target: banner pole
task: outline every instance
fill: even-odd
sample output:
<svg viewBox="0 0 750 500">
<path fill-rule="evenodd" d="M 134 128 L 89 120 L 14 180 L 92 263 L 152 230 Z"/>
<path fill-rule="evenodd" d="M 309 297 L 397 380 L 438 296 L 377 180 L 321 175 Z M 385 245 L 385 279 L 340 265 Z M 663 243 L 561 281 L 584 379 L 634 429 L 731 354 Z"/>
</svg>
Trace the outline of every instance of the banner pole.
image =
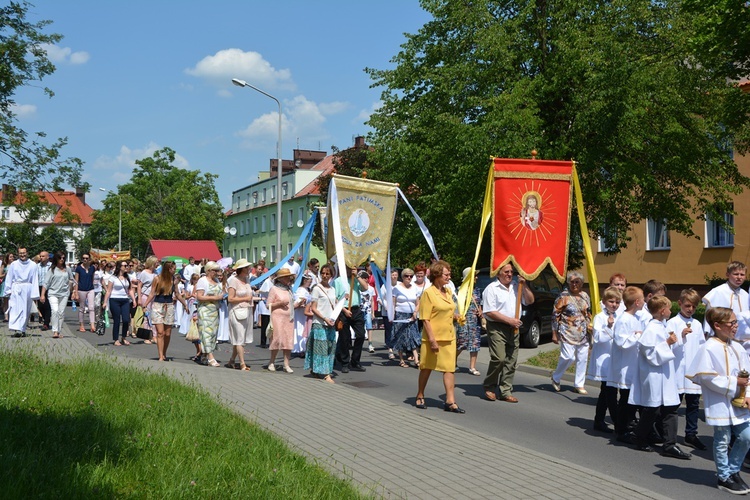
<svg viewBox="0 0 750 500">
<path fill-rule="evenodd" d="M 574 161 L 572 167 L 572 177 L 576 199 L 576 203 L 582 240 L 587 267 L 589 283 L 589 293 L 591 301 L 592 318 L 600 312 L 600 300 L 599 295 L 598 280 L 595 268 L 593 254 L 589 238 L 584 209 L 582 194 L 576 167 L 576 162 Z"/>
<path fill-rule="evenodd" d="M 518 293 L 516 298 L 515 319 L 519 319 L 520 317 L 521 304 L 522 300 L 523 288 L 523 282 L 518 282 Z M 515 335 L 519 334 L 519 328 L 514 328 L 514 333 Z"/>
</svg>

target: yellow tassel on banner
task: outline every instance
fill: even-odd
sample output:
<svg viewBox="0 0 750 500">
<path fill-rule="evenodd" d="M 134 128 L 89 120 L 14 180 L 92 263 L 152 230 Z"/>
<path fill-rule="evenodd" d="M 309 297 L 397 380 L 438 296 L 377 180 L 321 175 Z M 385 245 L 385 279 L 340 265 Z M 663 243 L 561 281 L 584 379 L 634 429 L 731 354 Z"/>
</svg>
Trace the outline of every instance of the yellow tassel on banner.
<svg viewBox="0 0 750 500">
<path fill-rule="evenodd" d="M 581 233 L 587 267 L 589 284 L 589 292 L 591 303 L 592 317 L 600 312 L 600 301 L 598 285 L 598 281 L 595 269 L 594 260 L 589 238 L 585 215 L 582 194 L 575 164 L 573 161 L 572 176 Z"/>
</svg>

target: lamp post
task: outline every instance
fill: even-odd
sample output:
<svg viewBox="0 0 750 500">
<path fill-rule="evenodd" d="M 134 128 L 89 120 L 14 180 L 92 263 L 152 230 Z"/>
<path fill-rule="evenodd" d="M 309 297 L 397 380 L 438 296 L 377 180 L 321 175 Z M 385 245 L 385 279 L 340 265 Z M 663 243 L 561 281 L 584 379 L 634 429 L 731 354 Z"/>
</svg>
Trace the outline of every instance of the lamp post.
<svg viewBox="0 0 750 500">
<path fill-rule="evenodd" d="M 119 202 L 119 212 L 118 235 L 118 252 L 122 251 L 122 244 L 121 246 L 122 240 L 122 199 L 120 194 L 115 192 L 110 189 L 110 190 L 103 188 L 99 188 L 100 191 L 106 192 L 108 191 L 112 193 L 117 195 Z"/>
<path fill-rule="evenodd" d="M 281 239 L 282 195 L 281 197 L 282 187 L 282 160 L 281 156 L 282 140 L 282 107 L 280 101 L 275 97 L 243 80 L 233 78 L 232 83 L 237 86 L 250 88 L 274 100 L 278 106 L 278 129 L 277 152 L 277 206 L 276 229 L 277 234 L 276 243 L 276 264 L 280 263 L 282 258 Z"/>
</svg>

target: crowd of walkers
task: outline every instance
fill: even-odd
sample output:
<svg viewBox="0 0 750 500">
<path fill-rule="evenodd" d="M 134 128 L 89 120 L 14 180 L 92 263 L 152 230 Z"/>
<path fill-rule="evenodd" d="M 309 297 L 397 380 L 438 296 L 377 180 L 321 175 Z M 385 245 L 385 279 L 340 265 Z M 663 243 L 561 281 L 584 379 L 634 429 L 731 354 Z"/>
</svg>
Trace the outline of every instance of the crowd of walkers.
<svg viewBox="0 0 750 500">
<path fill-rule="evenodd" d="M 498 278 L 482 291 L 471 283 L 468 314 L 460 315 L 449 263 L 438 260 L 391 272 L 390 283 L 379 283 L 369 269 L 349 269 L 338 278 L 335 265 L 311 259 L 304 270 L 292 259 L 261 283 L 256 279 L 269 273 L 263 261 L 253 264 L 242 258 L 231 265 L 193 260 L 178 272 L 174 262 L 149 257 L 142 263 L 135 259 L 113 262 L 92 260 L 84 253 L 80 262 L 68 267 L 64 253 L 29 255 L 23 247 L 4 256 L 0 264 L 0 288 L 4 317 L 15 336 L 25 336 L 30 315 L 37 314 L 43 330 L 52 329 L 53 338 L 62 338 L 61 327 L 68 299 L 77 307 L 79 330 L 103 334 L 107 325 L 111 326 L 114 347 L 130 346 L 129 336 L 156 344 L 159 361 L 166 361 L 172 333 L 175 329 L 195 344 L 195 361 L 213 368 L 223 365 L 215 356 L 218 342 L 231 342 L 232 354 L 223 366 L 249 372 L 244 347 L 253 343 L 253 328 L 260 326 L 260 347 L 270 349 L 266 370 L 292 373 L 290 358 L 304 356 L 304 369 L 321 380 L 334 384 L 334 370 L 365 372 L 360 359 L 366 340 L 371 353 L 374 348 L 369 334 L 378 318 L 383 323 L 385 347 L 394 366 L 419 369 L 415 407 L 426 410 L 425 391 L 432 371 L 441 371 L 445 394 L 444 411 L 464 413 L 455 400 L 454 377 L 460 352 L 469 351 L 469 374 L 480 376 L 476 363 L 482 329 L 487 331 L 490 361 L 483 385 L 486 399 L 518 403 L 512 392 L 521 321 L 513 311 L 518 301 L 526 306 L 534 302 L 533 291 L 509 264 L 499 269 Z M 574 391 L 586 395 L 585 380 L 601 383 L 594 419 L 594 430 L 611 434 L 640 451 L 651 452 L 660 444 L 663 456 L 686 460 L 692 457 L 677 445 L 678 407 L 686 401 L 684 443 L 700 451 L 707 448 L 698 436 L 698 413 L 702 396 L 707 424 L 714 426 L 713 450 L 720 489 L 736 494 L 750 493 L 739 473 L 750 447 L 750 396 L 744 392 L 750 383 L 750 295 L 743 289 L 748 267 L 737 261 L 727 266 L 727 281 L 702 297 L 692 288 L 680 292 L 678 313 L 673 316 L 665 285 L 653 279 L 640 288 L 627 285 L 624 274 L 614 274 L 601 298 L 601 312 L 593 317 L 590 298 L 583 290 L 584 277 L 578 271 L 568 272 L 566 288 L 556 301 L 552 313 L 553 342 L 560 344 L 559 364 L 550 376 L 553 389 L 561 392 L 563 374 L 574 364 Z M 704 324 L 692 318 L 701 302 L 706 306 Z M 614 425 L 613 429 L 604 421 L 608 412 Z M 464 269 L 463 281 L 473 273 Z"/>
</svg>

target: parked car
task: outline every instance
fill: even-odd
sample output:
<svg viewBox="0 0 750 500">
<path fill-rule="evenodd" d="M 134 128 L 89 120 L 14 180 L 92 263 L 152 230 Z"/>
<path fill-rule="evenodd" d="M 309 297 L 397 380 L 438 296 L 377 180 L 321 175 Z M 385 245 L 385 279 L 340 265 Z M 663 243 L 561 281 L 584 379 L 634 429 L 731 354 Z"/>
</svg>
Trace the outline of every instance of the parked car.
<svg viewBox="0 0 750 500">
<path fill-rule="evenodd" d="M 520 343 L 522 347 L 532 348 L 537 347 L 542 336 L 551 338 L 552 328 L 551 330 L 552 315 L 554 304 L 563 289 L 563 283 L 559 281 L 550 268 L 546 266 L 536 279 L 527 282 L 534 294 L 535 299 L 534 303 L 528 306 L 522 306 L 521 319 L 523 323 L 519 329 Z M 482 292 L 497 277 L 490 277 L 488 267 L 477 270 L 477 286 Z"/>
</svg>

